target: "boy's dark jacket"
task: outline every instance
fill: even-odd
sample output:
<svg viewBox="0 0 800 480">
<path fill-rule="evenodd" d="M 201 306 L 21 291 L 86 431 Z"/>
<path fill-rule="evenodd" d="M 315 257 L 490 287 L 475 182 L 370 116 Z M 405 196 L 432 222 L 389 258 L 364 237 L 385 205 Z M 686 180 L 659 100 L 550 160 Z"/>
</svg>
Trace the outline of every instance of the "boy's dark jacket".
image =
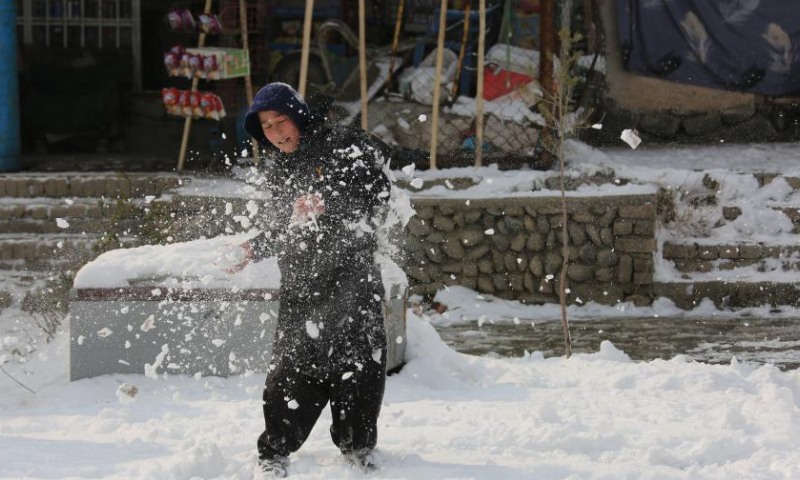
<svg viewBox="0 0 800 480">
<path fill-rule="evenodd" d="M 373 210 L 389 200 L 390 183 L 383 171 L 383 163 L 389 159 L 388 146 L 359 129 L 347 127 L 329 127 L 313 121 L 302 136 L 297 150 L 289 154 L 275 152 L 271 162 L 265 162 L 264 185 L 271 193 L 269 219 L 261 234 L 250 241 L 256 260 L 277 255 L 281 272 L 280 309 L 276 354 L 292 356 L 294 360 L 323 361 L 335 348 L 341 355 L 384 348 L 386 344 L 382 315 L 366 314 L 376 312 L 384 293 L 379 270 L 374 266 L 374 254 L 377 248 Z M 322 195 L 326 211 L 316 218 L 316 226 L 290 226 L 293 205 L 300 196 L 316 193 Z M 307 322 L 325 318 L 335 324 L 308 328 Z M 269 149 L 273 147 L 262 139 L 260 143 Z M 317 328 L 320 332 L 316 338 L 312 335 Z"/>
</svg>

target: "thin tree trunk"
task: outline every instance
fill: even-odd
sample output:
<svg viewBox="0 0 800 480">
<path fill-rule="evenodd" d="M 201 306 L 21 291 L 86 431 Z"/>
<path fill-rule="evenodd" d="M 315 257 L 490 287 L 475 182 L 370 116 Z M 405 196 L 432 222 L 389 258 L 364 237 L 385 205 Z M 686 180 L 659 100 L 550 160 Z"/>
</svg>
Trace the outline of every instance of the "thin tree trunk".
<svg viewBox="0 0 800 480">
<path fill-rule="evenodd" d="M 557 131 L 558 137 L 558 156 L 560 164 L 560 180 L 562 215 L 562 255 L 563 259 L 560 280 L 560 299 L 565 345 L 565 352 L 568 359 L 572 353 L 572 346 L 566 304 L 566 287 L 567 273 L 569 262 L 568 212 L 565 189 L 565 144 L 568 126 L 567 114 L 569 109 L 570 89 L 569 83 L 565 81 L 570 72 L 560 72 L 559 79 L 559 85 L 555 89 L 557 96 L 557 115 L 558 127 Z M 564 0 L 562 7 L 561 23 L 560 27 L 565 34 L 562 38 L 560 45 L 559 60 L 559 70 L 568 69 L 569 48 L 571 43 L 570 20 L 571 0 Z"/>
</svg>

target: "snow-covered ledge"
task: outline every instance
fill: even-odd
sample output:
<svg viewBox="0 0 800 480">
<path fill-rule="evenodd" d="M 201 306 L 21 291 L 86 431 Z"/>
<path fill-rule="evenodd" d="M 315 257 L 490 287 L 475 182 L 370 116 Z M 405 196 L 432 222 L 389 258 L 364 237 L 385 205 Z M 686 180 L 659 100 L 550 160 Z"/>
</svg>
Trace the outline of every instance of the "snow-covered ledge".
<svg viewBox="0 0 800 480">
<path fill-rule="evenodd" d="M 270 357 L 277 319 L 280 274 L 275 257 L 251 264 L 233 276 L 222 271 L 237 260 L 226 256 L 226 252 L 236 252 L 231 246 L 241 244 L 250 235 L 242 234 L 162 246 L 146 246 L 107 252 L 82 268 L 76 276 L 70 304 L 70 380 L 114 373 L 156 375 L 160 373 L 225 376 L 253 371 L 265 371 Z M 387 335 L 389 341 L 388 370 L 398 369 L 403 364 L 405 352 L 405 299 L 407 287 L 404 274 L 390 259 L 380 259 L 386 289 Z"/>
</svg>

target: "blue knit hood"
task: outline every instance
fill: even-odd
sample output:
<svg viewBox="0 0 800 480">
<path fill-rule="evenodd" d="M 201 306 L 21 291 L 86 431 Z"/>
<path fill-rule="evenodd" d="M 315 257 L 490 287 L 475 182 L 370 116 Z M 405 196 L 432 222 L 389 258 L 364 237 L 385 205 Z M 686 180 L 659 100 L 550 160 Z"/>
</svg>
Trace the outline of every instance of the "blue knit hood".
<svg viewBox="0 0 800 480">
<path fill-rule="evenodd" d="M 306 133 L 311 120 L 310 110 L 307 104 L 293 88 L 286 83 L 275 82 L 267 85 L 260 89 L 256 95 L 245 118 L 244 127 L 247 132 L 264 146 L 270 145 L 263 132 L 258 116 L 258 112 L 273 110 L 289 116 L 296 125 L 302 135 Z"/>
</svg>

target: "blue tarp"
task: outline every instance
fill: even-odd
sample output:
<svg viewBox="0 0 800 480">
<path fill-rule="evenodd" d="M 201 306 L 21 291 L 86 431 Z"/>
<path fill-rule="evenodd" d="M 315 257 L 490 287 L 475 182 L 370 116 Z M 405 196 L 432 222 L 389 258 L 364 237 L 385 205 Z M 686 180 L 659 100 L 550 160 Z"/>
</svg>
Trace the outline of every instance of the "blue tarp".
<svg viewBox="0 0 800 480">
<path fill-rule="evenodd" d="M 618 22 L 624 64 L 631 72 L 678 82 L 708 87 L 773 95 L 800 93 L 800 0 L 617 0 Z"/>
</svg>

